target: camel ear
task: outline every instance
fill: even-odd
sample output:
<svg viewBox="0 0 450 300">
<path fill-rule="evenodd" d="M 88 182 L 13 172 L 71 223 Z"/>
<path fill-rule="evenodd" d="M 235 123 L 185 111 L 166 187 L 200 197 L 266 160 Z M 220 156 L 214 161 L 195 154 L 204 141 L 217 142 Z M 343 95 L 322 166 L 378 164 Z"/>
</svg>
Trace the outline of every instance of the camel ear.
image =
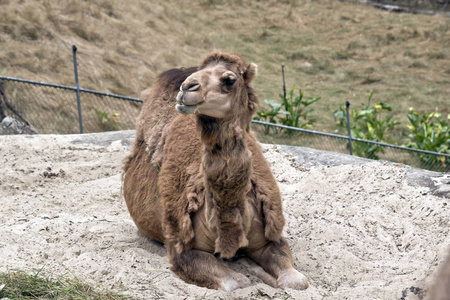
<svg viewBox="0 0 450 300">
<path fill-rule="evenodd" d="M 247 69 L 244 74 L 244 80 L 245 84 L 250 84 L 255 77 L 256 77 L 257 71 L 257 65 L 253 63 L 252 63 L 248 65 Z"/>
</svg>

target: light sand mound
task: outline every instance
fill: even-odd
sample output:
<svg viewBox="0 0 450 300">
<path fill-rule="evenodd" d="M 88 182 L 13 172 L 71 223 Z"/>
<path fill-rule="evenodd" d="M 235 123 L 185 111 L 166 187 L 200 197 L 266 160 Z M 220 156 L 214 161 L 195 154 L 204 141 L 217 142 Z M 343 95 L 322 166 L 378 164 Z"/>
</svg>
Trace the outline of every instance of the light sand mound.
<svg viewBox="0 0 450 300">
<path fill-rule="evenodd" d="M 0 136 L 0 192 L 2 203 L 0 207 L 0 271 L 19 269 L 30 271 L 34 268 L 43 268 L 48 275 L 71 274 L 102 287 L 122 290 L 135 297 L 173 299 L 217 298 L 234 299 L 399 299 L 406 294 L 405 299 L 420 299 L 409 287 L 426 288 L 432 280 L 438 264 L 444 260 L 450 240 L 449 234 L 450 222 L 446 175 L 419 171 L 400 165 L 354 159 L 345 155 L 339 164 L 339 155 L 307 149 L 264 145 L 265 152 L 282 192 L 286 220 L 285 235 L 290 243 L 296 267 L 310 279 L 310 289 L 303 291 L 273 289 L 262 283 L 239 261 L 228 263 L 234 269 L 248 274 L 255 286 L 228 293 L 202 288 L 185 283 L 170 272 L 165 250 L 161 245 L 139 236 L 120 195 L 121 160 L 127 155 L 134 132 L 117 132 L 85 135 Z"/>
</svg>

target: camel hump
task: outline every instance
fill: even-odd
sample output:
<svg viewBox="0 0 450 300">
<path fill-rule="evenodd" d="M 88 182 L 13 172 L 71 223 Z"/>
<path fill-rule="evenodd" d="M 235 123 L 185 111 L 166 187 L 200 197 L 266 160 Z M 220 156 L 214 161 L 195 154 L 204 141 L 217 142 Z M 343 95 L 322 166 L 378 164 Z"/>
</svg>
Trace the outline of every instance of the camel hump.
<svg viewBox="0 0 450 300">
<path fill-rule="evenodd" d="M 188 68 L 176 68 L 165 71 L 158 75 L 157 81 L 157 85 L 162 89 L 172 92 L 178 91 L 181 85 L 185 80 L 189 76 L 199 69 L 196 67 L 192 67 Z"/>
</svg>

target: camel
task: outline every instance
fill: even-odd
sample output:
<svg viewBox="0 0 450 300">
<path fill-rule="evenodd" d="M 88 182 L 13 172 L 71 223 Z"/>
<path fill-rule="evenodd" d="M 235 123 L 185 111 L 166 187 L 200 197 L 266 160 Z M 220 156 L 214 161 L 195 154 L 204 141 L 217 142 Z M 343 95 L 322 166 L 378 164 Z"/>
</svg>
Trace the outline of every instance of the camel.
<svg viewBox="0 0 450 300">
<path fill-rule="evenodd" d="M 450 248 L 449 248 L 446 260 L 442 263 L 440 267 L 434 283 L 432 287 L 429 291 L 429 293 L 426 298 L 428 300 L 448 300 L 450 297 Z"/>
<path fill-rule="evenodd" d="M 123 194 L 130 214 L 141 234 L 163 244 L 167 249 L 172 271 L 186 282 L 208 288 L 228 291 L 249 286 L 251 282 L 245 275 L 230 269 L 224 260 L 245 256 L 248 264 L 265 283 L 281 288 L 305 289 L 309 286 L 306 277 L 294 268 L 291 250 L 282 233 L 285 221 L 283 216 L 281 196 L 276 182 L 251 129 L 251 121 L 258 105 L 258 98 L 250 84 L 255 77 L 257 69 L 255 64 L 247 64 L 243 58 L 235 54 L 215 52 L 206 57 L 198 67 L 167 70 L 159 75 L 155 85 L 143 93 L 144 103 L 137 122 L 136 137 L 129 155 L 124 159 L 123 174 Z"/>
</svg>

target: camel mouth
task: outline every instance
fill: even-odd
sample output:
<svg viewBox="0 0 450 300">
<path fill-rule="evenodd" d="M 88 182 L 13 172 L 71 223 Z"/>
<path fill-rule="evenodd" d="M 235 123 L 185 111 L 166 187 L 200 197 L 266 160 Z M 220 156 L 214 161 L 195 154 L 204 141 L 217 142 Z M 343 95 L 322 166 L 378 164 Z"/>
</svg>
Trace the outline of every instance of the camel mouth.
<svg viewBox="0 0 450 300">
<path fill-rule="evenodd" d="M 204 102 L 201 102 L 196 104 L 188 105 L 184 103 L 178 101 L 175 107 L 177 111 L 185 115 L 193 113 L 200 112 L 199 108 L 198 106 Z"/>
<path fill-rule="evenodd" d="M 191 94 L 186 95 L 186 91 L 182 90 L 177 94 L 176 99 L 176 105 L 175 107 L 177 111 L 183 114 L 189 114 L 197 112 L 199 112 L 198 106 L 205 102 Z M 192 93 L 190 92 L 195 92 L 200 86 L 199 84 L 194 84 L 196 85 L 189 86 L 187 92 Z"/>
</svg>

